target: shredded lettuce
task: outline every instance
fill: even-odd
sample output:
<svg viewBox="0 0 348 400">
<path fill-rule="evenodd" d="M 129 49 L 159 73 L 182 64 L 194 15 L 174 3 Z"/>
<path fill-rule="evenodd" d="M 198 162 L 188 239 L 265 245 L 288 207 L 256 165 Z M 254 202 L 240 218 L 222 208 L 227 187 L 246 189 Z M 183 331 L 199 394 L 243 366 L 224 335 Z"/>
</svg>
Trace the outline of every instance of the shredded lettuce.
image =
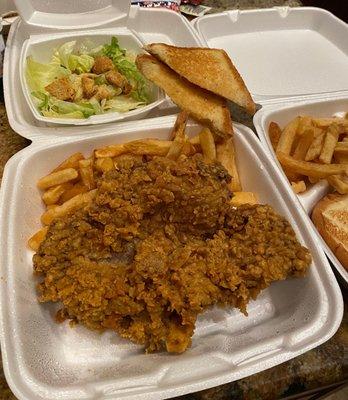
<svg viewBox="0 0 348 400">
<path fill-rule="evenodd" d="M 149 96 L 148 92 L 147 83 L 144 77 L 138 70 L 135 64 L 131 59 L 127 57 L 126 50 L 122 49 L 119 45 L 118 39 L 116 37 L 112 37 L 110 45 L 104 45 L 103 50 L 103 54 L 108 57 L 111 58 L 114 64 L 121 74 L 125 76 L 135 88 L 131 94 L 134 99 L 139 102 L 148 103 L 149 101 Z"/>
<path fill-rule="evenodd" d="M 107 100 L 105 103 L 103 107 L 104 112 L 125 112 L 144 106 L 145 104 L 144 102 L 138 101 L 131 97 L 122 95 L 120 95 L 112 99 Z"/>
<path fill-rule="evenodd" d="M 42 92 L 32 92 L 32 96 L 37 99 L 37 106 L 42 115 L 50 117 L 54 117 L 67 118 L 87 118 L 93 115 L 100 114 L 102 113 L 102 109 L 100 105 L 96 99 L 93 100 L 76 103 L 59 100 L 52 96 Z"/>
<path fill-rule="evenodd" d="M 96 77 L 94 81 L 96 85 L 108 84 L 107 83 L 107 82 L 104 74 L 101 75 L 100 74 L 97 78 Z"/>
<path fill-rule="evenodd" d="M 54 53 L 52 57 L 52 63 L 61 65 L 70 71 L 79 74 L 83 73 L 90 72 L 93 66 L 94 62 L 94 58 L 87 54 L 83 54 L 79 55 L 73 54 L 74 48 L 76 44 L 76 41 L 72 41 L 64 44 L 57 49 Z"/>
<path fill-rule="evenodd" d="M 90 44 L 76 48 L 76 40 L 65 43 L 55 50 L 50 63 L 44 64 L 34 61 L 32 57 L 28 57 L 26 69 L 26 79 L 36 106 L 43 116 L 58 118 L 87 118 L 93 115 L 115 112 L 121 113 L 136 109 L 149 103 L 150 99 L 148 88 L 148 83 L 138 70 L 135 64 L 135 55 L 120 47 L 117 38 L 113 37 L 110 44 L 102 45 L 93 48 Z M 122 89 L 108 84 L 104 74 L 97 75 L 90 73 L 94 64 L 94 56 L 103 55 L 111 58 L 118 71 L 125 76 L 132 85 L 133 89 L 130 95 L 122 95 Z M 65 76 L 69 78 L 75 93 L 73 102 L 60 100 L 47 92 L 45 88 L 55 80 Z M 112 98 L 99 101 L 96 97 L 84 100 L 83 85 L 83 78 L 84 74 L 93 79 L 96 85 L 103 85 L 111 92 Z"/>
<path fill-rule="evenodd" d="M 56 79 L 65 76 L 69 74 L 67 70 L 58 65 L 48 64 L 42 64 L 33 60 L 33 59 L 30 55 L 27 59 L 26 72 L 26 79 L 29 86 L 32 91 L 40 91 L 44 92 L 46 86 Z"/>
</svg>

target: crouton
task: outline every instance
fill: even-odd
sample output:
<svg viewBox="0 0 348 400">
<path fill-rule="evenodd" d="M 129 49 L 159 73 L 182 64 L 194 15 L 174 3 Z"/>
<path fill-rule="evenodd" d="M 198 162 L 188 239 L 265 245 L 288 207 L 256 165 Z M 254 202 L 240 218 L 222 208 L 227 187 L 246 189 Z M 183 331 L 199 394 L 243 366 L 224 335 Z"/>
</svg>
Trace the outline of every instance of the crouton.
<svg viewBox="0 0 348 400">
<path fill-rule="evenodd" d="M 128 81 L 127 78 L 117 71 L 115 70 L 111 70 L 113 71 L 108 71 L 105 75 L 107 82 L 117 87 L 117 88 L 121 88 L 123 93 L 125 94 L 129 94 L 131 92 L 132 88 L 132 87 Z"/>
<path fill-rule="evenodd" d="M 108 71 L 105 75 L 107 82 L 117 87 L 121 88 L 127 83 L 127 79 L 121 74 L 118 71 L 114 70 L 110 70 L 112 71 Z"/>
<path fill-rule="evenodd" d="M 113 97 L 113 92 L 105 85 L 101 85 L 97 86 L 97 91 L 95 97 L 100 101 L 104 99 L 109 99 Z"/>
<path fill-rule="evenodd" d="M 45 87 L 45 90 L 50 94 L 60 100 L 67 101 L 71 101 L 74 99 L 75 91 L 73 87 L 71 82 L 68 77 L 64 77 L 56 79 L 54 81 Z"/>
<path fill-rule="evenodd" d="M 92 72 L 96 74 L 101 74 L 114 69 L 114 65 L 111 59 L 105 56 L 97 56 L 94 61 L 94 66 L 93 64 Z"/>
<path fill-rule="evenodd" d="M 86 76 L 83 76 L 81 80 L 83 91 L 83 93 L 84 97 L 88 99 L 94 96 L 96 93 L 98 89 L 94 82 L 94 79 L 90 78 Z"/>
</svg>

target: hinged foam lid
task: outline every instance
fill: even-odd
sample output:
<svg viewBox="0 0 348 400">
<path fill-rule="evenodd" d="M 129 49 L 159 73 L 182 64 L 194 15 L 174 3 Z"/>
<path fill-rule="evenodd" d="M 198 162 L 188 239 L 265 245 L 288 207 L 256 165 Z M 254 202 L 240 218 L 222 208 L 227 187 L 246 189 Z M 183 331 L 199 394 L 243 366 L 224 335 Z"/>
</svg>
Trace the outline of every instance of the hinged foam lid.
<svg viewBox="0 0 348 400">
<path fill-rule="evenodd" d="M 108 23 L 114 21 L 120 21 L 125 20 L 128 16 L 130 5 L 130 0 L 14 0 L 18 11 L 23 19 L 29 24 L 38 26 L 62 29 L 72 29 L 92 27 Z"/>
<path fill-rule="evenodd" d="M 300 8 L 278 7 L 272 9 L 243 11 L 235 10 L 206 16 L 199 18 L 195 21 L 195 26 L 201 36 L 209 47 L 221 48 L 226 50 L 245 81 L 255 100 L 263 102 L 269 99 L 287 98 L 297 96 L 319 95 L 348 90 L 348 25 L 327 11 L 317 8 Z"/>
</svg>

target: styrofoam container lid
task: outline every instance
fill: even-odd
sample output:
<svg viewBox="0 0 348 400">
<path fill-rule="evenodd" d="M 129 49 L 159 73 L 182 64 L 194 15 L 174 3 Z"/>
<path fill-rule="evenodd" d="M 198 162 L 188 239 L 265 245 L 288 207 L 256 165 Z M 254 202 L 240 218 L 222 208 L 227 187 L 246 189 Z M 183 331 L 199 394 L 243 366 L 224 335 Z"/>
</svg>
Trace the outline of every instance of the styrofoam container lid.
<svg viewBox="0 0 348 400">
<path fill-rule="evenodd" d="M 258 193 L 261 203 L 267 203 L 289 220 L 299 240 L 310 249 L 313 261 L 306 277 L 274 283 L 248 305 L 248 318 L 233 308 L 215 308 L 208 310 L 198 318 L 191 348 L 181 355 L 163 353 L 145 354 L 143 348 L 121 338 L 111 331 L 101 334 L 90 331 L 81 326 L 71 329 L 67 323 L 57 325 L 52 317 L 55 311 L 54 304 L 38 304 L 32 268 L 32 253 L 27 247 L 27 238 L 38 229 L 43 206 L 36 181 L 73 152 L 80 151 L 88 155 L 95 148 L 145 137 L 168 138 L 175 120 L 174 116 L 121 124 L 116 134 L 107 133 L 92 137 L 67 138 L 51 143 L 35 143 L 16 155 L 6 167 L 0 194 L 0 229 L 1 289 L 0 332 L 4 371 L 14 393 L 21 400 L 162 399 L 204 389 L 242 378 L 286 361 L 328 340 L 338 329 L 343 314 L 343 304 L 341 292 L 306 215 L 273 160 L 263 148 L 253 132 L 241 125 L 235 124 L 236 157 L 244 190 Z M 188 128 L 189 136 L 197 133 L 200 127 L 191 123 Z"/>
<path fill-rule="evenodd" d="M 207 46 L 224 49 L 229 55 L 243 78 L 255 101 L 263 104 L 269 100 L 278 101 L 285 98 L 309 96 L 314 95 L 318 96 L 329 93 L 348 91 L 348 81 L 347 77 L 348 65 L 348 25 L 326 10 L 309 7 L 294 8 L 288 7 L 278 7 L 271 9 L 241 10 L 234 10 L 205 16 L 195 19 L 194 25 Z"/>
<path fill-rule="evenodd" d="M 111 22 L 119 22 L 127 19 L 130 6 L 130 0 L 83 0 L 85 1 L 74 0 L 14 0 L 17 9 L 22 18 L 29 24 L 41 27 L 48 27 L 62 29 L 81 29 L 89 27 L 93 27 Z"/>
</svg>

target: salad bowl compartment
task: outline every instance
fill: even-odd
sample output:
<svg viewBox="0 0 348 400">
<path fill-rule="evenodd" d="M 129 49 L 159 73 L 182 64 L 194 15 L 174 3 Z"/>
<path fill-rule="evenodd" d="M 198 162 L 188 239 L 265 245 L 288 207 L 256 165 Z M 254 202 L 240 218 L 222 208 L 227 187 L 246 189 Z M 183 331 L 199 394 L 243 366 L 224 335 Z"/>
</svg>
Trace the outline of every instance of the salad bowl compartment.
<svg viewBox="0 0 348 400">
<path fill-rule="evenodd" d="M 164 92 L 145 80 L 135 66 L 136 55 L 142 52 L 142 43 L 131 30 L 124 27 L 110 30 L 88 31 L 71 34 L 67 32 L 53 35 L 38 35 L 32 36 L 24 42 L 20 58 L 20 78 L 23 92 L 28 105 L 34 117 L 38 120 L 46 123 L 84 125 L 142 118 L 151 110 L 160 105 L 165 99 Z M 119 74 L 131 85 L 132 89 L 130 93 L 124 94 L 120 87 L 110 84 L 105 77 L 107 72 L 96 74 L 93 68 L 96 60 L 101 57 L 107 57 L 113 62 L 115 71 Z M 59 93 L 67 90 L 64 83 L 69 85 L 68 89 L 73 91 L 73 97 L 66 101 L 63 94 L 63 98 L 57 98 L 46 89 L 53 82 L 63 82 L 58 89 Z M 91 82 L 95 82 L 94 86 L 96 94 L 87 99 L 84 93 L 84 79 Z M 106 97 L 98 98 L 98 89 L 105 92 L 101 94 Z"/>
<path fill-rule="evenodd" d="M 65 121 L 61 118 L 51 118 L 43 116 L 32 103 L 31 89 L 27 90 L 22 66 L 28 56 L 32 55 L 34 60 L 43 63 L 49 62 L 56 47 L 68 42 L 76 41 L 78 46 L 89 38 L 93 45 L 110 44 L 113 36 L 117 37 L 121 47 L 133 52 L 140 52 L 143 45 L 153 42 L 160 42 L 180 46 L 189 46 L 193 47 L 201 45 L 199 37 L 192 26 L 181 14 L 165 9 L 151 9 L 134 6 L 130 6 L 130 2 L 125 0 L 107 0 L 95 3 L 79 2 L 79 6 L 69 0 L 54 1 L 48 0 L 38 8 L 36 0 L 16 0 L 16 6 L 21 16 L 12 24 L 7 41 L 4 62 L 4 93 L 8 118 L 11 126 L 18 134 L 31 140 L 52 140 L 63 137 L 80 136 L 86 133 L 90 135 L 99 135 L 100 131 L 115 132 L 119 129 L 115 127 L 125 121 L 151 118 L 176 113 L 178 108 L 158 89 L 150 90 L 151 103 L 140 108 L 123 113 L 109 113 L 93 115 L 88 118 L 69 119 Z"/>
</svg>

